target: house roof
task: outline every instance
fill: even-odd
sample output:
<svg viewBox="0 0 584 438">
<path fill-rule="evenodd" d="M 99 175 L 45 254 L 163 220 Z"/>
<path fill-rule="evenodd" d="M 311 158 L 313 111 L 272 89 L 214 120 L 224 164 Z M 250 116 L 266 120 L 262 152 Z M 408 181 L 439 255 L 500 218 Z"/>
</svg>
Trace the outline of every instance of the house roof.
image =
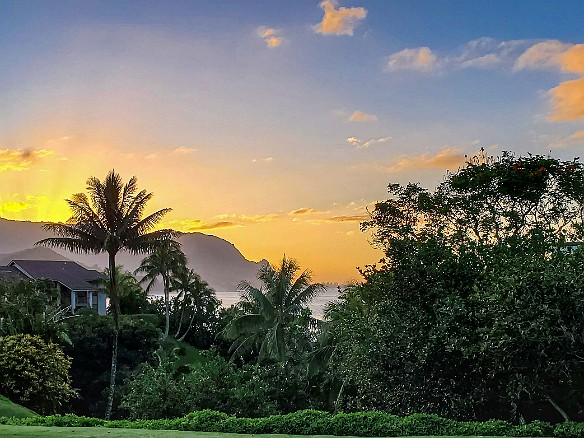
<svg viewBox="0 0 584 438">
<path fill-rule="evenodd" d="M 95 270 L 89 270 L 72 261 L 23 260 L 14 260 L 10 262 L 9 267 L 15 267 L 21 272 L 29 278 L 37 280 L 40 279 L 49 279 L 60 283 L 69 289 L 75 291 L 96 291 L 100 289 L 89 281 L 100 279 L 105 279 L 104 275 Z"/>
</svg>

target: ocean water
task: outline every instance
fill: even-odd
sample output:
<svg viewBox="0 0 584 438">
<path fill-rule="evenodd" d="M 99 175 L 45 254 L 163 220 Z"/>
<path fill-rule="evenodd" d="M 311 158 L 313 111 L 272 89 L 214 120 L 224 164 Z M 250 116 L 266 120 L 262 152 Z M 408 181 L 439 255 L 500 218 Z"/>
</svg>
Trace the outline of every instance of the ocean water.
<svg viewBox="0 0 584 438">
<path fill-rule="evenodd" d="M 339 295 L 337 288 L 331 288 L 326 289 L 323 293 L 315 298 L 308 306 L 312 311 L 314 317 L 322 319 L 325 307 L 329 302 L 337 300 Z M 240 300 L 240 292 L 234 291 L 219 291 L 215 293 L 222 303 L 222 307 L 228 308 Z M 154 299 L 164 296 L 161 292 L 152 292 L 148 295 Z M 171 293 L 171 297 L 177 294 Z"/>
</svg>

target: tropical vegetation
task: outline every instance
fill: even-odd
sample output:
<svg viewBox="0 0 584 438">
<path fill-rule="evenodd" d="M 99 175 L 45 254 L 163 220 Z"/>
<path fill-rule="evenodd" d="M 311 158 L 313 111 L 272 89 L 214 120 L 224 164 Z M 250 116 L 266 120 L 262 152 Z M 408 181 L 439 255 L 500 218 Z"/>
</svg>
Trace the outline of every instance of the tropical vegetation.
<svg viewBox="0 0 584 438">
<path fill-rule="evenodd" d="M 389 199 L 377 203 L 361 226 L 385 255 L 379 263 L 360 268 L 361 280 L 341 289 L 339 299 L 327 306 L 323 320 L 314 319 L 308 304 L 325 289 L 296 260 L 284 256 L 278 265 L 264 264 L 255 281 L 239 284 L 240 302 L 223 309 L 213 288 L 190 266 L 172 230 L 151 231 L 168 208 L 141 219 L 150 193 L 137 191 L 135 177 L 125 186 L 113 171 L 103 181 L 89 179 L 89 195 L 77 194 L 69 202 L 74 213 L 68 223 L 48 226 L 60 236 L 40 242 L 82 251 L 109 252 L 108 281 L 102 285 L 110 296 L 110 314 L 103 318 L 89 311 L 72 313 L 60 307 L 55 289 L 47 283 L 0 284 L 0 342 L 15 342 L 13 336 L 31 336 L 39 352 L 48 347 L 61 362 L 52 400 L 37 404 L 22 394 L 42 387 L 12 371 L 10 399 L 41 413 L 72 413 L 81 415 L 22 420 L 13 424 L 136 427 L 247 433 L 352 434 L 364 436 L 435 435 L 584 436 L 584 410 L 584 246 L 577 243 L 584 240 L 584 166 L 579 160 L 563 161 L 537 154 L 519 158 L 508 152 L 494 159 L 481 152 L 455 173 L 448 173 L 438 187 L 432 191 L 415 184 L 389 184 Z M 123 248 L 146 254 L 134 275 L 115 265 L 115 254 Z M 28 348 L 38 358 L 30 372 L 40 376 L 52 360 Z M 146 295 L 161 278 L 164 298 L 154 301 Z M 80 416 L 102 417 L 104 412 L 119 423 Z M 0 352 L 12 364 L 16 357 Z"/>
<path fill-rule="evenodd" d="M 167 229 L 161 230 L 152 230 L 170 209 L 162 209 L 143 217 L 146 205 L 153 195 L 145 190 L 138 191 L 136 177 L 133 177 L 124 185 L 121 176 L 112 169 L 102 183 L 97 177 L 91 177 L 86 181 L 89 194 L 81 193 L 74 194 L 67 202 L 72 214 L 66 223 L 51 223 L 43 227 L 58 236 L 40 240 L 37 244 L 66 249 L 73 252 L 98 253 L 106 252 L 108 256 L 109 282 L 108 290 L 112 304 L 114 328 L 114 340 L 112 348 L 110 387 L 105 417 L 110 418 L 115 393 L 119 328 L 119 317 L 121 313 L 115 273 L 116 264 L 115 259 L 118 252 L 123 249 L 135 253 L 144 253 L 152 250 L 163 241 L 167 241 L 176 236 L 176 232 Z"/>
</svg>

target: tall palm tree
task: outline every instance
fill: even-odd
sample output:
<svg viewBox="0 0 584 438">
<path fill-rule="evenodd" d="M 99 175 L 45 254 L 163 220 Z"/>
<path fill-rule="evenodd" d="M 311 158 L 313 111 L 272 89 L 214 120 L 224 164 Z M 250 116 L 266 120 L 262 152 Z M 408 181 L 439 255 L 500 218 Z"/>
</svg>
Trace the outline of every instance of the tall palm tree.
<svg viewBox="0 0 584 438">
<path fill-rule="evenodd" d="M 180 309 L 175 338 L 180 341 L 184 339 L 191 329 L 194 321 L 196 317 L 201 318 L 205 312 L 219 307 L 220 303 L 216 297 L 215 292 L 193 269 L 183 269 L 174 275 L 171 279 L 172 289 L 178 292 L 176 299 L 177 304 Z M 183 334 L 179 338 L 185 314 L 189 312 L 191 313 L 188 325 Z"/>
<path fill-rule="evenodd" d="M 180 248 L 180 244 L 175 241 L 167 241 L 160 245 L 157 245 L 148 256 L 143 259 L 140 266 L 136 269 L 135 274 L 140 273 L 146 273 L 141 282 L 148 282 L 146 290 L 150 291 L 156 282 L 157 278 L 161 277 L 163 281 L 166 323 L 165 324 L 165 331 L 162 340 L 165 341 L 169 334 L 170 318 L 170 302 L 169 297 L 171 286 L 171 277 L 185 268 L 187 262 L 186 257 Z"/>
<path fill-rule="evenodd" d="M 109 419 L 112 410 L 116 375 L 120 309 L 115 272 L 115 259 L 118 252 L 123 249 L 135 254 L 148 252 L 162 241 L 169 241 L 178 234 L 168 229 L 152 231 L 155 226 L 170 209 L 161 209 L 145 217 L 143 215 L 147 202 L 154 196 L 145 190 L 137 191 L 137 180 L 134 176 L 124 185 L 120 176 L 112 169 L 103 181 L 91 176 L 87 181 L 87 193 L 76 193 L 67 201 L 72 214 L 66 223 L 53 223 L 45 225 L 45 229 L 59 236 L 43 239 L 35 244 L 65 249 L 77 253 L 100 253 L 104 252 L 108 253 L 109 288 L 114 326 L 114 338 L 112 353 L 110 388 L 105 416 Z"/>
<path fill-rule="evenodd" d="M 311 283 L 311 273 L 306 270 L 298 275 L 300 268 L 295 259 L 288 259 L 284 256 L 281 265 L 277 267 L 267 265 L 261 268 L 257 278 L 263 283 L 259 289 L 245 281 L 241 283 L 238 288 L 242 294 L 242 300 L 237 304 L 243 314 L 230 322 L 225 329 L 224 333 L 228 339 L 235 340 L 230 349 L 233 357 L 241 355 L 255 347 L 259 347 L 258 360 L 269 358 L 283 363 L 292 351 L 294 345 L 300 342 L 299 335 L 306 335 L 298 332 L 302 320 L 307 318 L 307 304 L 316 296 L 325 290 L 324 284 L 316 283 Z M 310 317 L 308 323 L 314 327 L 317 321 Z"/>
</svg>

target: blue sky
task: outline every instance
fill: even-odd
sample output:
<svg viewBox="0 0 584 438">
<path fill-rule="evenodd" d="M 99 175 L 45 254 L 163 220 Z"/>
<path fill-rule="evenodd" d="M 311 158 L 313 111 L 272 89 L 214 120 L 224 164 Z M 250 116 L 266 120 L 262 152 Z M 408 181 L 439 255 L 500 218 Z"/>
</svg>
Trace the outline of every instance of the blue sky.
<svg viewBox="0 0 584 438">
<path fill-rule="evenodd" d="M 11 219 L 64 220 L 68 215 L 63 199 L 82 189 L 88 175 L 104 176 L 113 166 L 127 178 L 132 175 L 156 195 L 153 207 L 173 206 L 167 225 L 229 238 L 248 258 L 278 260 L 284 252 L 314 270 L 319 279 L 342 281 L 356 274 L 354 268 L 379 258 L 357 226 L 373 203 L 385 197 L 387 183 L 417 181 L 430 187 L 438 183 L 447 169 L 454 170 L 481 147 L 495 155 L 503 151 L 542 153 L 568 159 L 584 152 L 584 2 L 574 1 L 287 1 L 0 1 L 0 186 L 0 215 Z"/>
</svg>

